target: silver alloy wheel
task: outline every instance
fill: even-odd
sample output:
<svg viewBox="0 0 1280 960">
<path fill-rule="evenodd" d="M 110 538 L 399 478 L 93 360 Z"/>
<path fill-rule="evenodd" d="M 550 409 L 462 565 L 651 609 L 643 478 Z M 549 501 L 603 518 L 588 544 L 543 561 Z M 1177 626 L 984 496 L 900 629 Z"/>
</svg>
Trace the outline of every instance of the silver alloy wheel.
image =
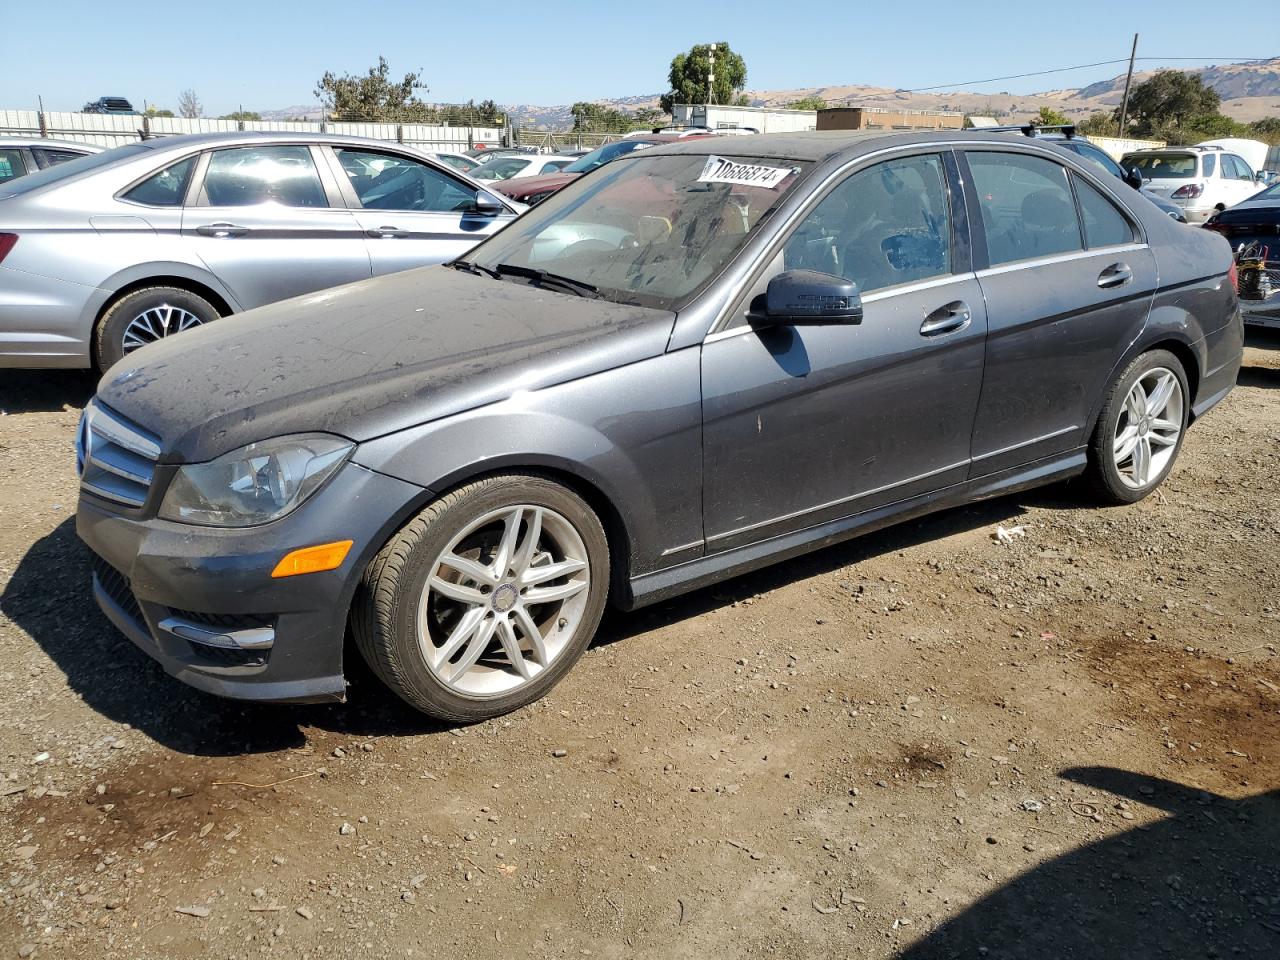
<svg viewBox="0 0 1280 960">
<path fill-rule="evenodd" d="M 1133 489 L 1142 489 L 1149 485 L 1152 479 L 1161 475 L 1174 455 L 1182 429 L 1184 406 L 1182 387 L 1176 375 L 1165 367 L 1156 367 L 1142 374 L 1129 392 L 1117 422 L 1113 446 L 1114 460 L 1121 482 Z"/>
<path fill-rule="evenodd" d="M 430 671 L 448 688 L 461 695 L 486 698 L 505 694 L 536 679 L 563 651 L 580 624 L 587 606 L 591 570 L 585 545 L 578 531 L 564 516 L 547 507 L 523 504 L 490 511 L 465 527 L 435 561 L 418 603 L 417 628 L 419 647 Z"/>
<path fill-rule="evenodd" d="M 124 330 L 122 341 L 122 352 L 126 354 L 140 347 L 156 341 L 170 335 L 190 329 L 204 323 L 200 317 L 182 308 L 163 303 L 147 309 L 131 320 Z"/>
</svg>

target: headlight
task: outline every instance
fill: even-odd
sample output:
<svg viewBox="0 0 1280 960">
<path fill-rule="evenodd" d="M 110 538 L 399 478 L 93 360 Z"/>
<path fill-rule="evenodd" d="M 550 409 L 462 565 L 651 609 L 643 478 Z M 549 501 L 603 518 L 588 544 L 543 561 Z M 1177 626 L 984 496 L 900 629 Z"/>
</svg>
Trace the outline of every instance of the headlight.
<svg viewBox="0 0 1280 960">
<path fill-rule="evenodd" d="M 262 524 L 286 515 L 307 499 L 340 467 L 355 446 L 350 441 L 327 434 L 307 434 L 277 438 L 253 443 L 206 463 L 183 465 L 168 486 L 159 514 L 162 518 L 187 523 L 228 527 L 242 527 Z"/>
</svg>

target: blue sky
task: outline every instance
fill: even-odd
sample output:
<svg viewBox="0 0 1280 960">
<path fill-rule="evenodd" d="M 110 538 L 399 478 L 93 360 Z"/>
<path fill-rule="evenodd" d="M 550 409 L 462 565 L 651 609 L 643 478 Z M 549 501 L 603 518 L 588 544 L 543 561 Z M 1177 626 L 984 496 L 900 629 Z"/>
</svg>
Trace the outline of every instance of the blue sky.
<svg viewBox="0 0 1280 960">
<path fill-rule="evenodd" d="M 1149 5 L 1097 0 L 1060 3 L 850 2 L 616 2 L 475 0 L 471 3 L 388 0 L 292 3 L 231 0 L 204 2 L 17 0 L 0 17 L 0 62 L 4 68 L 0 108 L 35 108 L 41 94 L 47 109 L 78 109 L 84 102 L 108 93 L 173 108 L 182 89 L 195 88 L 209 114 L 312 103 L 315 83 L 325 70 L 362 72 L 384 54 L 397 74 L 421 68 L 433 101 L 454 102 L 471 98 L 544 105 L 661 92 L 671 56 L 697 42 L 726 40 L 747 59 L 749 88 L 773 89 L 848 83 L 914 88 L 1127 57 L 1133 33 L 1140 32 L 1139 55 L 1196 58 L 1202 63 L 1279 55 L 1235 17 L 1209 14 L 1203 0 L 1166 0 L 1153 16 Z M 1089 83 L 1123 71 L 1118 65 L 966 87 L 985 92 L 1025 93 Z"/>
</svg>

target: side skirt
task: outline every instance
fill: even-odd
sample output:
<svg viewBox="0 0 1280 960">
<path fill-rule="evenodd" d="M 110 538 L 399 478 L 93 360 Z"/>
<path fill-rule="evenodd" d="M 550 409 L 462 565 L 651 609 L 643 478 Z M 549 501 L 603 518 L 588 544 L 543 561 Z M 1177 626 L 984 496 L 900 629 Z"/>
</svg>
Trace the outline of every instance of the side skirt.
<svg viewBox="0 0 1280 960">
<path fill-rule="evenodd" d="M 636 609 L 848 539 L 933 512 L 1013 493 L 1059 481 L 1083 473 L 1087 463 L 1085 448 L 1081 448 L 995 474 L 968 480 L 902 501 L 710 555 L 632 579 L 628 582 L 629 594 L 620 605 L 625 610 Z"/>
</svg>

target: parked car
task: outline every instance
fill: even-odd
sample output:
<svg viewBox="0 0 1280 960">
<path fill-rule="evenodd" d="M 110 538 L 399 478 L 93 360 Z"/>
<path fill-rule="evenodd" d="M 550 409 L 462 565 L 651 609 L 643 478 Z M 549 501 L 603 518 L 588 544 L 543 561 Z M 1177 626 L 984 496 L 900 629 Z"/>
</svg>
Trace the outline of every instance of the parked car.
<svg viewBox="0 0 1280 960">
<path fill-rule="evenodd" d="M 103 148 L 96 145 L 67 141 L 38 138 L 23 138 L 0 136 L 0 184 L 85 155 L 102 152 Z"/>
<path fill-rule="evenodd" d="M 126 115 L 139 115 L 139 113 L 125 97 L 104 96 L 85 105 L 81 111 L 85 113 Z"/>
<path fill-rule="evenodd" d="M 542 697 L 587 649 L 607 602 L 630 610 L 927 511 L 1082 475 L 1104 502 L 1131 503 L 1151 493 L 1171 471 L 1188 427 L 1231 391 L 1241 360 L 1243 334 L 1227 243 L 1211 232 L 1186 230 L 1091 165 L 1032 139 L 939 132 L 700 139 L 638 152 L 572 184 L 461 259 L 259 309 L 144 348 L 107 372 L 81 423 L 78 533 L 94 554 L 93 594 L 110 620 L 182 682 L 222 695 L 280 702 L 343 698 L 345 631 L 387 686 L 419 710 L 456 722 L 496 716 Z"/>
<path fill-rule="evenodd" d="M 74 160 L 0 186 L 0 366 L 105 368 L 140 345 L 233 313 L 343 283 L 457 257 L 513 219 L 523 207 L 493 195 L 455 169 L 387 142 L 346 137 L 248 133 L 181 136 L 149 140 Z"/>
<path fill-rule="evenodd" d="M 512 199 L 527 205 L 537 204 L 580 176 L 618 158 L 640 149 L 666 143 L 678 142 L 682 137 L 672 134 L 645 134 L 630 136 L 604 145 L 588 153 L 562 168 L 559 172 L 513 181 L 494 183 L 494 189 Z"/>
<path fill-rule="evenodd" d="M 1265 189 L 1243 202 L 1211 216 L 1205 225 L 1206 229 L 1221 233 L 1238 254 L 1242 248 L 1251 248 L 1265 264 L 1266 279 L 1261 290 L 1247 290 L 1241 284 L 1241 303 L 1246 324 L 1280 329 L 1280 182 Z M 1259 292 L 1264 294 L 1260 299 L 1256 296 Z"/>
<path fill-rule="evenodd" d="M 1120 179 L 1139 191 L 1150 201 L 1175 220 L 1185 223 L 1186 217 L 1182 207 L 1146 188 L 1140 172 L 1135 169 L 1125 170 L 1108 154 L 1084 136 L 1076 132 L 1074 125 L 1044 126 L 1028 124 L 1016 126 L 982 128 L 989 132 L 1017 132 L 1023 135 L 1049 141 L 1084 158 L 1109 174 Z"/>
<path fill-rule="evenodd" d="M 479 160 L 465 154 L 440 151 L 428 152 L 428 155 L 464 173 L 471 174 L 480 164 Z"/>
<path fill-rule="evenodd" d="M 1202 223 L 1215 212 L 1228 208 L 1257 192 L 1256 175 L 1242 158 L 1215 147 L 1192 146 L 1138 151 L 1123 155 L 1121 165 L 1126 169 L 1135 168 L 1141 173 L 1147 190 L 1169 199 L 1183 208 L 1188 223 Z"/>
<path fill-rule="evenodd" d="M 574 162 L 574 157 L 517 154 L 494 157 L 481 164 L 472 172 L 472 176 L 483 182 L 514 180 L 555 173 Z"/>
</svg>

